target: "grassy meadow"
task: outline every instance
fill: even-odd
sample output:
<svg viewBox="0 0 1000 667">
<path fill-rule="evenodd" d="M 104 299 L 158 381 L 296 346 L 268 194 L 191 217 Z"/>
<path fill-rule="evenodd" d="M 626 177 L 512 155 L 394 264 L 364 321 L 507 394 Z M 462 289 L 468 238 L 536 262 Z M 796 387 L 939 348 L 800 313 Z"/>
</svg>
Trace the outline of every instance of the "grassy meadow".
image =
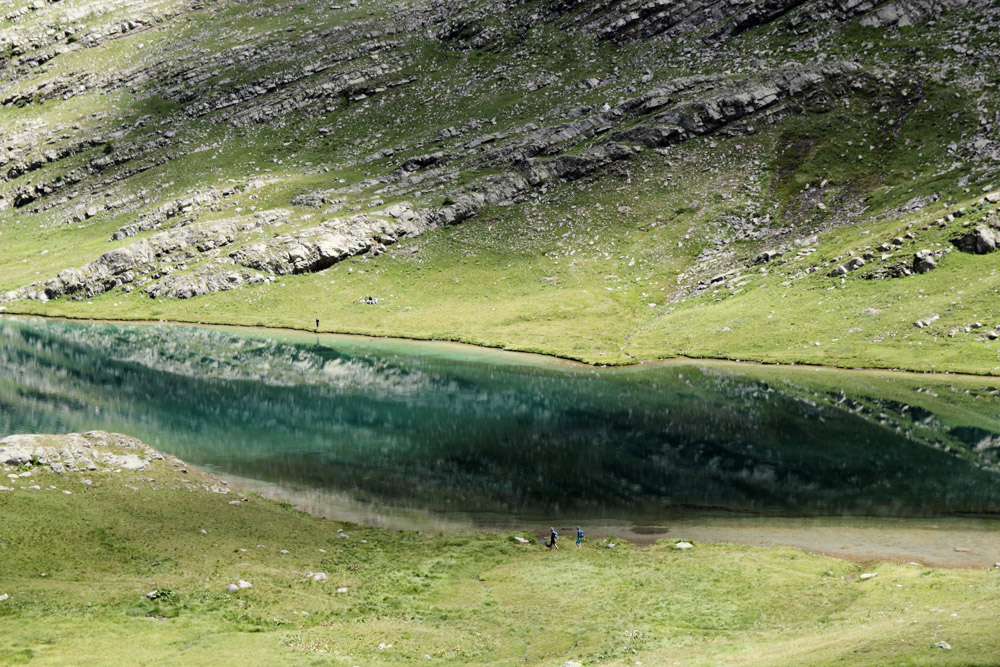
<svg viewBox="0 0 1000 667">
<path fill-rule="evenodd" d="M 14 489 L 0 492 L 0 593 L 9 596 L 0 603 L 0 664 L 247 664 L 376 665 L 406 664 L 559 665 L 571 660 L 587 665 L 817 665 L 821 664 L 992 665 L 1000 651 L 994 614 L 1000 599 L 1000 570 L 945 570 L 904 563 L 854 563 L 787 548 L 696 543 L 691 550 L 677 550 L 672 542 L 640 548 L 613 538 L 586 542 L 578 551 L 565 530 L 561 551 L 547 551 L 528 533 L 525 546 L 508 533 L 430 534 L 363 527 L 312 517 L 284 504 L 231 490 L 219 480 L 168 457 L 143 471 L 93 471 L 59 475 L 39 468 L 6 484 Z M 246 580 L 252 587 L 228 593 L 227 585 Z"/>
</svg>

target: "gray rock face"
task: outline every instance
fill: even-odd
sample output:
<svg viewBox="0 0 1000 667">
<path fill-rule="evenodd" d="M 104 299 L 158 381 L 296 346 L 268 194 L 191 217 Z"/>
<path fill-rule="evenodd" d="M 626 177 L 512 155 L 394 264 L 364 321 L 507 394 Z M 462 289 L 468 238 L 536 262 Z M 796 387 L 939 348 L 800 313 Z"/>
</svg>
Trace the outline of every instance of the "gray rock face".
<svg viewBox="0 0 1000 667">
<path fill-rule="evenodd" d="M 761 74 L 753 80 L 743 81 L 712 91 L 686 104 L 673 107 L 654 116 L 651 121 L 614 134 L 612 140 L 638 142 L 650 147 L 662 147 L 710 132 L 766 108 L 783 99 L 804 94 L 822 84 L 834 81 L 859 71 L 855 64 L 843 62 L 835 62 L 820 66 L 787 66 Z"/>
<path fill-rule="evenodd" d="M 139 217 L 136 222 L 120 228 L 111 236 L 112 240 L 119 240 L 133 236 L 142 231 L 146 231 L 160 227 L 164 222 L 178 216 L 189 214 L 201 207 L 216 201 L 222 196 L 218 191 L 213 189 L 169 202 L 158 207 L 149 213 Z"/>
<path fill-rule="evenodd" d="M 107 469 L 143 470 L 147 467 L 151 460 L 164 458 L 156 450 L 129 436 L 98 431 L 94 431 L 82 434 L 54 435 L 11 435 L 0 440 L 0 462 L 17 466 L 44 465 L 55 471 L 65 473 L 77 471 L 101 469 L 97 464 Z"/>
<path fill-rule="evenodd" d="M 265 278 L 255 273 L 239 269 L 205 267 L 190 274 L 169 276 L 145 288 L 144 292 L 152 298 L 169 298 L 186 299 L 211 293 L 231 290 L 246 285 L 264 282 Z"/>
<path fill-rule="evenodd" d="M 952 239 L 952 243 L 962 252 L 978 254 L 987 254 L 992 252 L 996 249 L 997 239 L 995 232 L 985 225 L 978 225 L 973 231 L 956 238 Z"/>
<path fill-rule="evenodd" d="M 914 254 L 912 269 L 914 273 L 922 274 L 930 271 L 937 267 L 937 263 L 934 257 L 933 251 L 929 250 L 921 250 Z"/>
<path fill-rule="evenodd" d="M 770 250 L 761 253 L 756 256 L 752 260 L 754 264 L 760 264 L 767 263 L 776 259 L 782 255 L 781 251 L 774 250 Z"/>
<path fill-rule="evenodd" d="M 27 287 L 7 294 L 0 301 L 27 298 L 47 300 L 67 295 L 91 297 L 132 282 L 143 276 L 162 276 L 173 269 L 163 267 L 177 255 L 194 252 L 203 253 L 232 244 L 242 235 L 283 220 L 288 217 L 288 211 L 277 209 L 258 213 L 252 221 L 224 220 L 181 227 L 158 233 L 120 248 L 106 252 L 84 267 L 63 270 L 40 288 Z M 145 292 L 153 296 L 192 296 L 235 286 L 257 282 L 263 278 L 244 272 L 236 279 L 231 272 L 208 270 L 201 274 L 170 280 L 165 286 L 148 288 Z"/>
<path fill-rule="evenodd" d="M 322 193 L 304 193 L 295 196 L 291 201 L 292 206 L 299 206 L 315 208 L 322 208 L 327 202 L 326 196 Z"/>
<path fill-rule="evenodd" d="M 389 245 L 406 236 L 415 236 L 424 230 L 412 221 L 405 221 L 400 218 L 392 221 L 361 214 L 344 220 L 336 219 L 315 227 L 246 246 L 232 253 L 230 257 L 239 265 L 274 275 L 281 275 L 320 271 L 344 259 Z"/>
</svg>

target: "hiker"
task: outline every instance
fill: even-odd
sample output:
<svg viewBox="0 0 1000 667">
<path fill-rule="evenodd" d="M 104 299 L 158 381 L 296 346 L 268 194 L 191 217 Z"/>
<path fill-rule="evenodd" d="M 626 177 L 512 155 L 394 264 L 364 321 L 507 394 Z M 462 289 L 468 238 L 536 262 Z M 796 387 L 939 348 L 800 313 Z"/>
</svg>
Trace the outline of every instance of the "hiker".
<svg viewBox="0 0 1000 667">
<path fill-rule="evenodd" d="M 319 330 L 320 326 L 320 322 L 318 318 L 314 321 L 316 322 L 316 327 L 317 331 Z"/>
<path fill-rule="evenodd" d="M 554 528 L 555 527 L 550 527 L 550 539 L 547 545 L 548 549 L 556 548 L 556 550 L 559 550 L 557 543 L 558 534 Z"/>
<path fill-rule="evenodd" d="M 581 527 L 577 525 L 576 529 L 577 531 L 577 535 L 576 544 L 577 548 L 582 548 L 581 544 L 584 537 L 584 533 Z"/>
</svg>

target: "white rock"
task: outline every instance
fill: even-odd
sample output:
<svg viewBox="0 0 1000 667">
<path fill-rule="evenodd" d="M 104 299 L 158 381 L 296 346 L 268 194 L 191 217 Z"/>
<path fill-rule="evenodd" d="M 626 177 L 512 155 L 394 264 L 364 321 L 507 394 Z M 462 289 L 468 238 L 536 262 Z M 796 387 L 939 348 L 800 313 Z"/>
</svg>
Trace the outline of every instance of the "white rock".
<svg viewBox="0 0 1000 667">
<path fill-rule="evenodd" d="M 681 550 L 686 550 L 691 549 L 695 546 L 689 542 L 683 541 L 675 544 L 674 548 Z"/>
<path fill-rule="evenodd" d="M 952 647 L 947 642 L 943 641 L 940 641 L 935 644 L 935 646 L 946 650 L 950 650 Z"/>
<path fill-rule="evenodd" d="M 241 589 L 243 589 L 252 588 L 252 584 L 248 582 L 243 580 L 239 580 L 237 585 Z"/>
<path fill-rule="evenodd" d="M 860 579 L 863 580 L 871 579 L 879 575 L 876 573 L 865 573 L 860 575 Z"/>
<path fill-rule="evenodd" d="M 0 602 L 5 601 L 8 599 L 9 599 L 9 594 L 5 593 L 4 594 L 0 594 Z"/>
<path fill-rule="evenodd" d="M 519 536 L 515 536 L 514 539 L 518 542 L 522 544 L 528 544 L 531 542 L 530 541 L 526 539 Z"/>
<path fill-rule="evenodd" d="M 326 573 L 323 572 L 313 573 L 312 578 L 315 581 L 326 581 L 327 577 Z"/>
<path fill-rule="evenodd" d="M 342 587 L 337 589 L 337 593 L 347 593 L 348 591 L 349 590 L 345 587 Z"/>
<path fill-rule="evenodd" d="M 238 585 L 234 584 L 229 584 L 226 588 L 227 592 L 238 592 L 240 589 Z"/>
</svg>

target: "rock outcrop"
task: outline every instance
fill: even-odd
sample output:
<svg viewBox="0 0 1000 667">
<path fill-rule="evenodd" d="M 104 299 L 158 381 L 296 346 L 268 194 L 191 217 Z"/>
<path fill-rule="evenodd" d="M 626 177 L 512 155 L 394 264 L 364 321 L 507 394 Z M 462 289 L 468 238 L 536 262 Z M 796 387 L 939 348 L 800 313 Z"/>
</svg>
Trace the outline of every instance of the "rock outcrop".
<svg viewBox="0 0 1000 667">
<path fill-rule="evenodd" d="M 112 469 L 133 470 L 143 470 L 154 460 L 163 460 L 163 456 L 153 448 L 130 436 L 99 431 L 92 431 L 82 434 L 52 435 L 13 435 L 0 439 L 0 464 L 29 469 L 37 466 L 46 467 L 57 473 L 92 471 Z"/>
</svg>

